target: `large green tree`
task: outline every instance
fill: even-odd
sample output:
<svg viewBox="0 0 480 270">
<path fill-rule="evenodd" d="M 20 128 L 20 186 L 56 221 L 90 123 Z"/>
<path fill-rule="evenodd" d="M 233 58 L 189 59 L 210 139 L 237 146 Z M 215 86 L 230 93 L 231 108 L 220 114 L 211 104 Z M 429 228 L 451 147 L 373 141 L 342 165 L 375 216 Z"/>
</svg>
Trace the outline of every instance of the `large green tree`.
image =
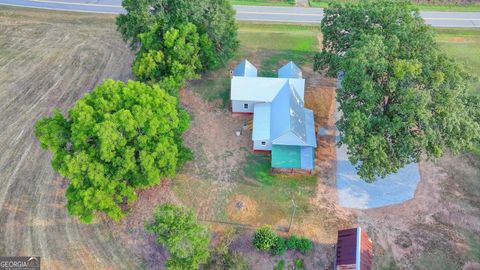
<svg viewBox="0 0 480 270">
<path fill-rule="evenodd" d="M 191 23 L 195 25 L 199 34 L 202 38 L 202 44 L 199 56 L 203 67 L 209 69 L 224 63 L 233 56 L 238 47 L 237 30 L 235 22 L 235 13 L 231 5 L 229 0 L 123 0 L 122 4 L 128 13 L 120 15 L 117 19 L 118 30 L 122 33 L 124 39 L 136 47 L 140 41 L 139 35 L 149 31 L 152 26 L 156 25 L 160 25 L 160 30 L 164 32 L 183 24 L 187 23 Z M 203 39 L 204 33 L 208 39 Z"/>
<path fill-rule="evenodd" d="M 77 216 L 84 222 L 89 222 L 93 219 L 95 212 L 103 212 L 114 220 L 120 220 L 124 215 L 120 205 L 136 200 L 136 188 L 145 188 L 159 183 L 161 177 L 173 175 L 182 159 L 185 150 L 180 136 L 189 126 L 189 115 L 184 111 L 178 109 L 176 99 L 157 86 L 152 86 L 130 80 L 127 84 L 119 81 L 107 80 L 77 102 L 69 111 L 67 117 L 63 116 L 59 110 L 54 111 L 53 116 L 42 119 L 35 126 L 35 134 L 42 146 L 52 152 L 52 167 L 70 181 L 66 192 L 68 212 L 72 215 Z"/>
<path fill-rule="evenodd" d="M 171 94 L 176 94 L 177 89 L 183 86 L 186 80 L 198 78 L 197 71 L 201 66 L 199 57 L 200 45 L 200 37 L 196 30 L 196 28 L 193 24 L 187 23 L 171 29 L 166 32 L 163 32 L 160 25 L 155 25 L 148 31 L 139 35 L 140 40 L 142 45 L 133 64 L 133 72 L 138 79 L 149 82 L 159 82 Z"/>
<path fill-rule="evenodd" d="M 455 153 L 469 148 L 480 139 L 480 128 L 478 120 L 478 99 L 473 99 L 466 93 L 470 77 L 457 64 L 442 53 L 435 42 L 433 32 L 423 21 L 418 12 L 406 1 L 382 0 L 378 1 L 363 1 L 353 4 L 333 4 L 326 10 L 321 25 L 324 38 L 322 52 L 317 55 L 315 61 L 315 69 L 334 75 L 340 71 L 345 73 L 341 86 L 337 91 L 337 100 L 340 105 L 339 109 L 343 114 L 337 125 L 341 133 L 340 143 L 347 146 L 351 162 L 356 165 L 362 178 L 368 181 L 396 172 L 408 163 L 417 162 L 424 158 L 431 160 L 440 157 L 449 149 Z"/>
<path fill-rule="evenodd" d="M 148 231 L 154 233 L 158 243 L 165 246 L 171 256 L 166 263 L 167 268 L 171 270 L 194 270 L 198 269 L 199 265 L 206 263 L 209 256 L 208 248 L 210 239 L 208 231 L 201 225 L 197 224 L 196 218 L 192 210 L 180 207 L 170 204 L 165 204 L 158 206 L 155 210 L 153 220 L 145 226 Z"/>
</svg>

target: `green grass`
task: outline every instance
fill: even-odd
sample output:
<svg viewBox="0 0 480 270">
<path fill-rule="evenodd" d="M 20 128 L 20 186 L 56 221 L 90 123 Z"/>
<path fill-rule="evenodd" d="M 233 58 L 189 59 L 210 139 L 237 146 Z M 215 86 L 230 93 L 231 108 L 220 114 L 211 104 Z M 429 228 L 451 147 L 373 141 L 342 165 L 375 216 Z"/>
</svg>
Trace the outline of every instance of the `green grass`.
<svg viewBox="0 0 480 270">
<path fill-rule="evenodd" d="M 310 52 L 318 50 L 318 42 L 317 37 L 320 33 L 319 26 L 287 25 L 289 24 L 263 24 L 239 23 L 239 37 L 241 45 L 241 49 L 253 49 L 284 50 L 304 52 Z"/>
<path fill-rule="evenodd" d="M 249 154 L 244 169 L 244 174 L 247 179 L 243 183 L 239 184 L 235 192 L 241 194 L 245 195 L 256 201 L 259 209 L 257 209 L 261 214 L 258 219 L 258 224 L 270 224 L 272 225 L 281 220 L 288 219 L 292 211 L 292 199 L 297 206 L 297 213 L 298 217 L 302 215 L 307 214 L 311 211 L 310 206 L 309 199 L 315 195 L 317 179 L 316 175 L 286 175 L 280 174 L 270 175 L 270 164 L 271 160 L 269 156 L 257 155 Z"/>
<path fill-rule="evenodd" d="M 230 0 L 230 2 L 234 5 L 239 5 L 266 6 L 292 6 L 294 5 L 294 1 L 290 1 L 286 0 L 282 1 L 283 0 Z"/>
<path fill-rule="evenodd" d="M 248 24 L 244 23 L 239 25 L 239 37 L 241 44 L 240 56 L 249 58 L 252 54 L 261 64 L 258 76 L 272 77 L 276 76 L 276 72 L 280 64 L 290 60 L 299 65 L 310 64 L 312 60 L 314 53 L 319 50 L 318 39 L 320 32 L 319 27 L 311 26 L 276 24 Z"/>
<path fill-rule="evenodd" d="M 259 182 L 263 184 L 271 186 L 275 183 L 276 179 L 274 176 L 270 175 L 270 168 L 271 170 L 270 161 L 270 157 L 261 155 L 247 155 L 247 161 L 244 168 L 244 174 L 248 177 L 254 179 Z"/>
<path fill-rule="evenodd" d="M 428 11 L 446 11 L 467 12 L 480 12 L 480 4 L 440 4 L 418 3 L 414 3 L 414 6 L 421 10 Z M 323 8 L 327 8 L 330 2 L 353 2 L 352 0 L 330 1 L 322 1 L 310 0 L 308 4 L 312 7 Z"/>
<path fill-rule="evenodd" d="M 204 99 L 210 102 L 220 100 L 222 108 L 226 108 L 230 97 L 230 79 L 223 70 L 214 70 L 216 71 L 211 71 L 204 74 L 202 79 L 193 81 L 191 83 L 195 92 L 199 93 L 202 97 Z"/>
<path fill-rule="evenodd" d="M 476 95 L 480 95 L 480 81 L 477 79 L 480 78 L 480 30 L 470 29 L 436 29 L 437 35 L 437 40 L 440 47 L 445 53 L 463 66 L 466 71 L 477 78 L 476 82 L 472 83 L 471 92 Z"/>
</svg>

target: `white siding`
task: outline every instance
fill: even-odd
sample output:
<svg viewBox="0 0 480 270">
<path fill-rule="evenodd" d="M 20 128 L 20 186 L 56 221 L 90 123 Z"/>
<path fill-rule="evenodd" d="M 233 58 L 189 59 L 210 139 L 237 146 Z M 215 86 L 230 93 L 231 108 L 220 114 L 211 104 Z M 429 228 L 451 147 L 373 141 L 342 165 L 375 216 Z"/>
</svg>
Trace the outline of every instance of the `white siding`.
<svg viewBox="0 0 480 270">
<path fill-rule="evenodd" d="M 254 103 L 256 102 L 248 101 L 240 101 L 232 100 L 232 112 L 237 113 L 253 113 L 254 111 Z M 248 109 L 245 109 L 243 105 L 248 104 Z"/>
<path fill-rule="evenodd" d="M 272 145 L 270 141 L 265 141 L 266 143 L 266 145 L 262 145 L 262 141 L 253 141 L 253 146 L 254 150 L 270 150 L 272 149 Z"/>
</svg>

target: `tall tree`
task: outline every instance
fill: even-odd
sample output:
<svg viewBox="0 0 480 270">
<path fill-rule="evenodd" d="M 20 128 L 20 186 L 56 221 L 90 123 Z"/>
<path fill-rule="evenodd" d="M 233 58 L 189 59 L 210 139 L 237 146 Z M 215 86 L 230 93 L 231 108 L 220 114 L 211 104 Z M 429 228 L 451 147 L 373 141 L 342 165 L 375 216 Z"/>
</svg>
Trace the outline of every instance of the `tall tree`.
<svg viewBox="0 0 480 270">
<path fill-rule="evenodd" d="M 194 25 L 189 23 L 189 24 L 180 25 L 176 28 L 172 28 L 166 32 L 163 32 L 160 25 L 155 25 L 148 31 L 139 35 L 140 40 L 142 44 L 135 61 L 133 65 L 133 72 L 137 78 L 143 81 L 154 82 L 160 82 L 161 85 L 165 85 L 170 94 L 176 94 L 176 90 L 184 85 L 186 80 L 191 79 L 198 78 L 197 71 L 202 66 L 199 59 L 200 43 L 200 38 Z"/>
<path fill-rule="evenodd" d="M 200 59 L 203 67 L 207 69 L 213 68 L 224 63 L 233 56 L 238 47 L 237 30 L 235 22 L 235 13 L 229 1 L 228 0 L 123 0 L 122 4 L 128 13 L 120 15 L 117 19 L 118 30 L 122 33 L 123 38 L 136 48 L 140 40 L 138 35 L 149 31 L 151 27 L 157 24 L 161 26 L 161 31 L 165 32 L 182 24 L 191 23 L 195 25 L 199 34 L 202 38 L 202 44 L 200 54 Z M 204 39 L 204 33 L 208 39 Z"/>
<path fill-rule="evenodd" d="M 107 80 L 82 98 L 68 111 L 68 116 L 64 117 L 59 110 L 55 110 L 53 116 L 38 121 L 35 126 L 35 134 L 43 148 L 47 148 L 53 153 L 52 162 L 53 168 L 70 181 L 66 192 L 68 212 L 72 215 L 77 216 L 84 222 L 91 222 L 96 212 L 103 212 L 114 220 L 120 220 L 125 214 L 120 207 L 121 204 L 133 202 L 136 198 L 135 189 L 148 187 L 159 183 L 161 177 L 173 175 L 182 158 L 184 149 L 181 138 L 189 123 L 189 117 L 186 112 L 178 109 L 176 99 L 168 94 L 157 86 L 151 86 L 138 82 L 131 81 L 126 84 L 119 81 Z"/>
<path fill-rule="evenodd" d="M 147 230 L 155 234 L 158 243 L 165 246 L 169 252 L 170 256 L 166 263 L 167 268 L 171 270 L 197 270 L 200 264 L 206 263 L 209 256 L 208 248 L 210 239 L 208 232 L 205 227 L 197 224 L 195 214 L 190 210 L 170 204 L 164 204 L 159 206 L 155 210 L 153 220 L 145 226 Z"/>
<path fill-rule="evenodd" d="M 337 125 L 342 135 L 339 143 L 347 146 L 351 162 L 357 166 L 360 176 L 368 181 L 373 181 L 378 176 L 383 177 L 398 170 L 411 162 L 418 162 L 424 158 L 431 160 L 442 156 L 448 148 L 455 153 L 467 149 L 480 140 L 480 125 L 478 119 L 478 99 L 473 99 L 466 93 L 469 77 L 458 65 L 441 53 L 434 39 L 434 34 L 424 23 L 418 12 L 406 1 L 381 0 L 377 1 L 363 1 L 353 4 L 333 4 L 326 10 L 321 25 L 324 38 L 322 52 L 317 55 L 315 61 L 315 69 L 334 76 L 339 70 L 345 73 L 341 88 L 337 90 L 337 100 L 340 105 L 339 109 L 343 114 Z"/>
</svg>

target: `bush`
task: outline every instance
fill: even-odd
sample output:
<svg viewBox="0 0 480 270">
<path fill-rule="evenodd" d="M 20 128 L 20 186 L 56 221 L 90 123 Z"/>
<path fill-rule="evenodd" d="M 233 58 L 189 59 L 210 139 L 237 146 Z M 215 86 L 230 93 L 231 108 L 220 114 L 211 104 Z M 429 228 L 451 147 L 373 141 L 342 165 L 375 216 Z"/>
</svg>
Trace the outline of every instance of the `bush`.
<svg viewBox="0 0 480 270">
<path fill-rule="evenodd" d="M 294 260 L 294 269 L 298 270 L 302 270 L 304 269 L 303 266 L 303 260 L 298 258 L 297 258 L 295 259 Z"/>
<path fill-rule="evenodd" d="M 286 242 L 287 248 L 290 250 L 296 250 L 300 252 L 305 255 L 307 253 L 313 248 L 313 243 L 310 239 L 306 238 L 300 238 L 295 235 L 292 235 Z"/>
<path fill-rule="evenodd" d="M 282 258 L 282 260 L 280 260 L 276 266 L 274 266 L 273 270 L 284 270 L 285 266 L 285 262 Z"/>
<path fill-rule="evenodd" d="M 209 248 L 210 236 L 208 230 L 203 226 L 197 223 L 195 214 L 192 209 L 187 209 L 170 204 L 165 204 L 155 207 L 154 216 L 153 220 L 145 225 L 147 231 L 155 234 L 157 243 L 163 245 L 168 251 L 170 255 L 166 263 L 167 269 L 171 270 L 184 269 L 198 269 L 199 265 L 205 263 L 209 256 Z"/>
<path fill-rule="evenodd" d="M 253 240 L 253 244 L 257 249 L 262 250 L 268 250 L 272 248 L 276 242 L 278 237 L 273 231 L 270 226 L 265 225 L 257 229 L 254 235 Z"/>
<path fill-rule="evenodd" d="M 287 249 L 286 240 L 283 238 L 279 236 L 277 236 L 277 238 L 274 244 L 271 248 L 271 254 L 275 256 L 279 256 L 284 255 Z"/>
<path fill-rule="evenodd" d="M 233 229 L 227 229 L 224 233 L 223 237 L 219 244 L 215 248 L 212 252 L 210 257 L 207 263 L 203 269 L 216 270 L 221 270 L 225 269 L 234 270 L 248 270 L 249 266 L 248 262 L 244 255 L 240 252 L 232 251 L 230 247 L 236 235 L 236 231 Z"/>
<path fill-rule="evenodd" d="M 301 240 L 295 235 L 291 235 L 293 236 L 290 236 L 286 242 L 286 243 L 288 250 L 296 250 L 299 242 Z"/>
<path fill-rule="evenodd" d="M 313 247 L 313 243 L 310 239 L 304 238 L 300 238 L 297 243 L 297 245 L 296 249 L 304 255 L 310 251 Z"/>
</svg>

